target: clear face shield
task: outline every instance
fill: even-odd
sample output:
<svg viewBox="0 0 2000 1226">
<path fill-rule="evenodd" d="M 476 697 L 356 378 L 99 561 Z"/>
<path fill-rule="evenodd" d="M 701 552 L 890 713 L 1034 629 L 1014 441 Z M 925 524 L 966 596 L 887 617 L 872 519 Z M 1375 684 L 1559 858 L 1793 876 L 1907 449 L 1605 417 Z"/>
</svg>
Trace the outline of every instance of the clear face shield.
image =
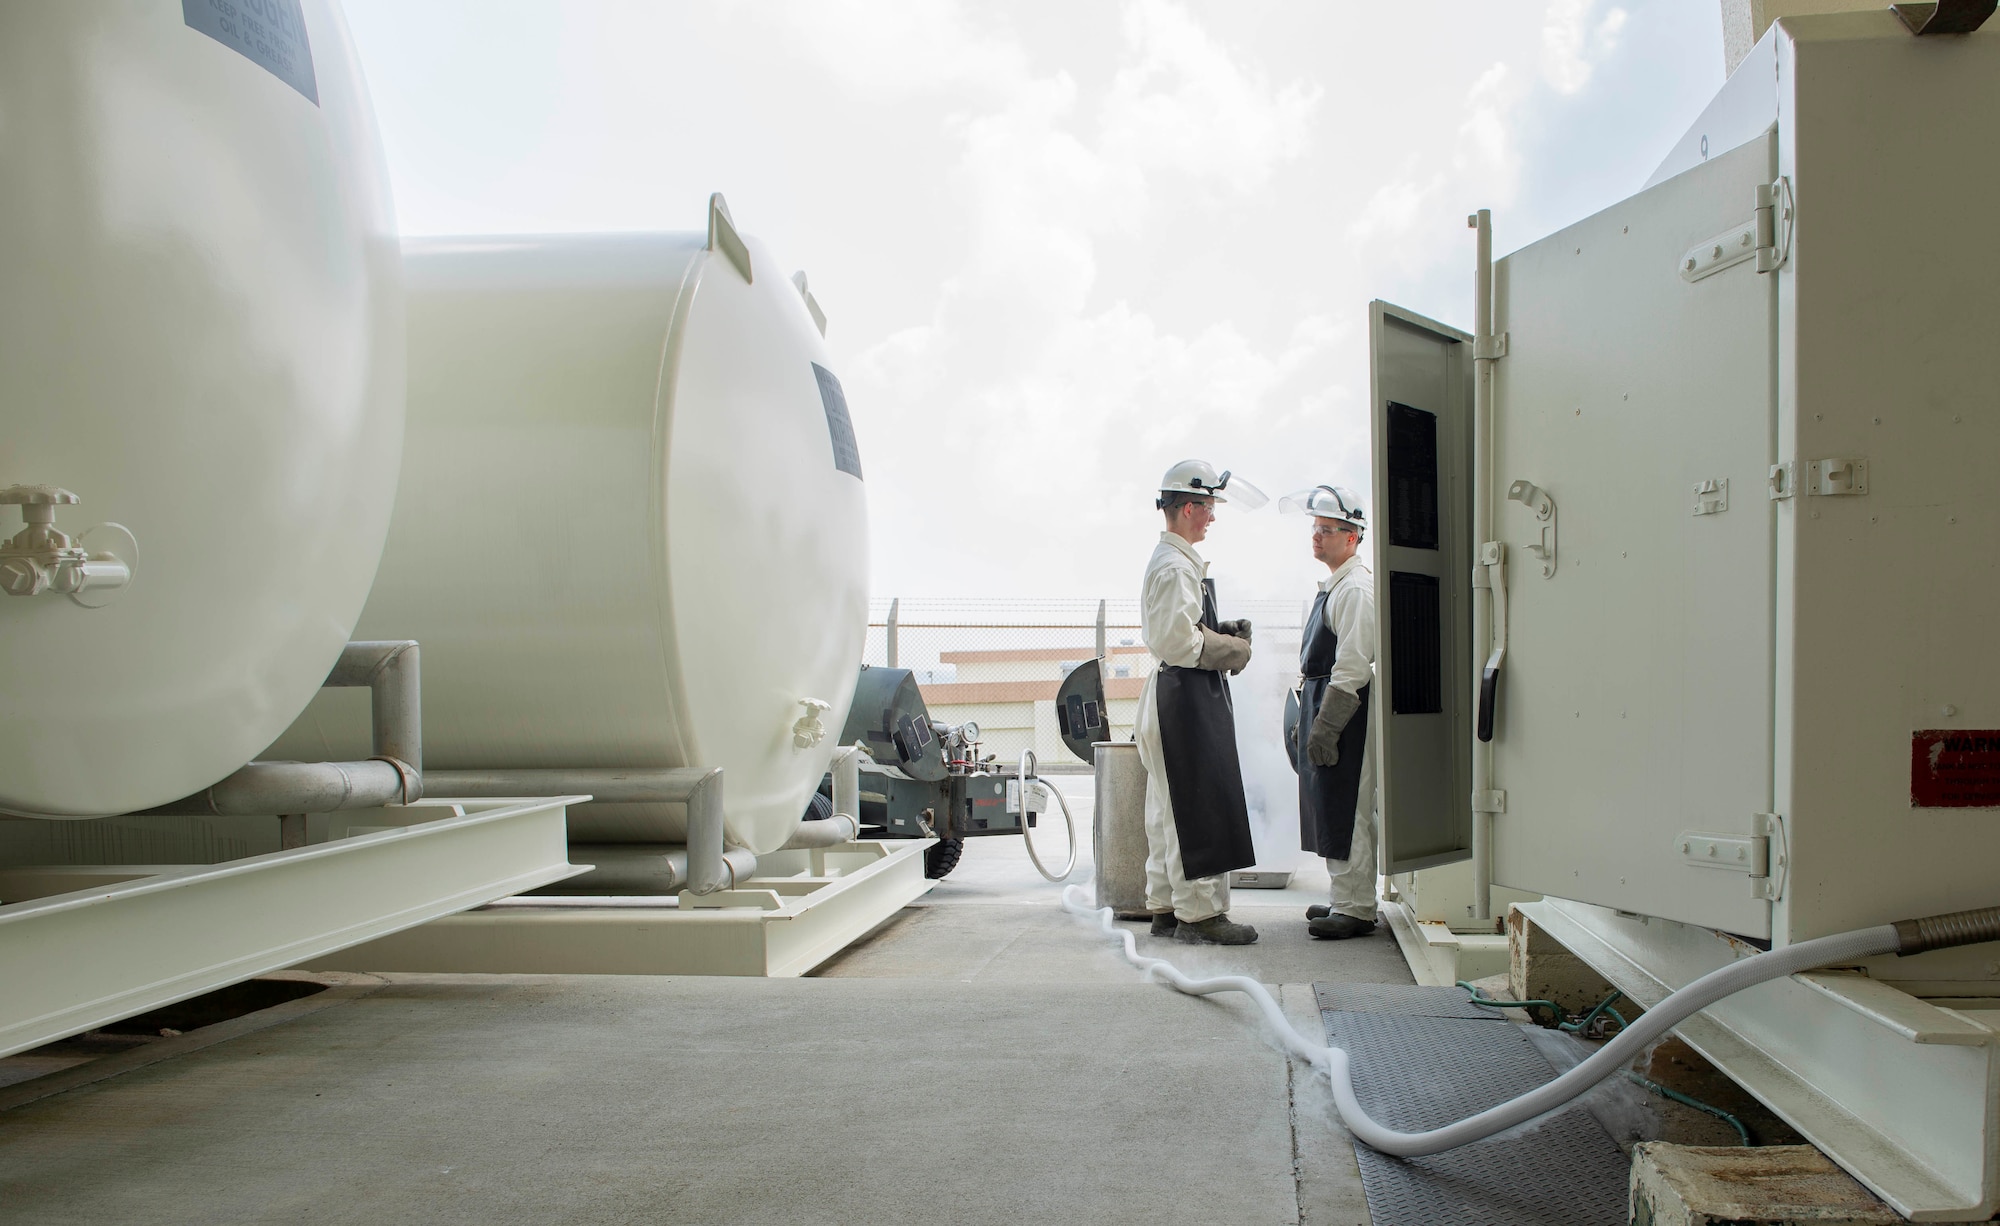
<svg viewBox="0 0 2000 1226">
<path fill-rule="evenodd" d="M 1212 486 L 1199 487 L 1200 491 L 1212 495 L 1216 503 L 1234 502 L 1244 509 L 1253 511 L 1261 508 L 1269 502 L 1268 496 L 1248 481 L 1225 470 Z M 1198 485 L 1198 481 L 1191 481 L 1190 485 Z"/>
</svg>

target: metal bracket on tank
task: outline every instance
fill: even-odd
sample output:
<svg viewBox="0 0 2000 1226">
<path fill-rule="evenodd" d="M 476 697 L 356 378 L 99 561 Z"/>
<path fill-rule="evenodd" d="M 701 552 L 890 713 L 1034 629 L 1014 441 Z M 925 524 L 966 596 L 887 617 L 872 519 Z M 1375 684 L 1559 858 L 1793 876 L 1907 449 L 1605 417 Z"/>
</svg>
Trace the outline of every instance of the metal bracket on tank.
<svg viewBox="0 0 2000 1226">
<path fill-rule="evenodd" d="M 0 504 L 21 506 L 25 527 L 17 536 L 0 543 L 0 591 L 16 596 L 34 596 L 49 591 L 67 595 L 82 607 L 102 607 L 130 584 L 136 569 L 137 545 L 130 531 L 114 522 L 97 525 L 73 538 L 54 528 L 56 507 L 81 503 L 78 495 L 54 485 L 15 485 L 0 491 Z"/>
<path fill-rule="evenodd" d="M 792 281 L 801 296 L 809 314 L 821 336 L 825 337 L 827 322 L 826 317 L 809 288 L 806 274 L 802 269 L 794 273 Z"/>
<path fill-rule="evenodd" d="M 746 283 L 753 283 L 751 259 L 746 245 L 735 227 L 723 195 L 718 192 L 711 195 L 709 203 L 707 250 L 722 253 L 742 276 Z"/>
</svg>

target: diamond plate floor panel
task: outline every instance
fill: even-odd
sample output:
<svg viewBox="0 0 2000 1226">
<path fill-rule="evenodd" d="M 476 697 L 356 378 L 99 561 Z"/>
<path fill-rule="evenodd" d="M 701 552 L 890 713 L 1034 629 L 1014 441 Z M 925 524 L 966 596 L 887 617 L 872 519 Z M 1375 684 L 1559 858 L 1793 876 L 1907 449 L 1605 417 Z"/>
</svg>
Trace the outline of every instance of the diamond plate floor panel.
<svg viewBox="0 0 2000 1226">
<path fill-rule="evenodd" d="M 1470 1003 L 1462 989 L 1381 985 L 1314 985 L 1329 1041 L 1350 1052 L 1356 1096 L 1377 1122 L 1407 1132 L 1437 1127 L 1485 1109 L 1553 1079 L 1556 1073 L 1520 1031 L 1495 1011 Z M 1593 1223 L 1620 1226 L 1627 1222 L 1628 1159 L 1583 1106 L 1574 1106 L 1506 1134 L 1433 1156 L 1409 1159 L 1390 1158 L 1356 1142 L 1355 1149 L 1374 1226 L 1585 1226 Z"/>
</svg>

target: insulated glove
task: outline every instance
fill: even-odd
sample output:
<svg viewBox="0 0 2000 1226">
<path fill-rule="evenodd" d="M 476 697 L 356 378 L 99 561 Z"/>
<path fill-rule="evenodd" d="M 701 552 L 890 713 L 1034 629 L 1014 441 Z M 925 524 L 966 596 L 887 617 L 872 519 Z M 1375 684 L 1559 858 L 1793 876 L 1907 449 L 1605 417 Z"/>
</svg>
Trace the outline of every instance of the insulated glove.
<svg viewBox="0 0 2000 1226">
<path fill-rule="evenodd" d="M 1218 633 L 1203 625 L 1201 629 L 1203 643 L 1196 667 L 1214 671 L 1225 671 L 1233 675 L 1242 671 L 1251 659 L 1251 645 L 1246 639 Z"/>
<path fill-rule="evenodd" d="M 1309 759 L 1315 766 L 1331 767 L 1339 763 L 1339 737 L 1359 707 L 1359 696 L 1330 686 L 1325 692 L 1308 738 L 1307 751 Z"/>
<path fill-rule="evenodd" d="M 1219 622 L 1217 627 L 1221 634 L 1239 638 L 1248 643 L 1251 639 L 1251 623 L 1249 619 L 1233 619 Z"/>
</svg>

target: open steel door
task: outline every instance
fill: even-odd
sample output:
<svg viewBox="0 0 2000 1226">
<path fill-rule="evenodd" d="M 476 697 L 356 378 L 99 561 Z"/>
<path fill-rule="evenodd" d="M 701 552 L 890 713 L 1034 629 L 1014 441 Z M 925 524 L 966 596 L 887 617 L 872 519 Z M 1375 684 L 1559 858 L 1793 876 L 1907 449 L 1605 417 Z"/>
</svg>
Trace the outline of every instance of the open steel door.
<svg viewBox="0 0 2000 1226">
<path fill-rule="evenodd" d="M 1465 859 L 1471 855 L 1471 741 L 1474 697 L 1471 652 L 1471 568 L 1472 345 L 1469 334 L 1377 300 L 1370 308 L 1374 527 L 1369 539 L 1377 594 L 1378 654 L 1371 716 L 1381 816 L 1384 872 L 1394 874 Z"/>
</svg>

